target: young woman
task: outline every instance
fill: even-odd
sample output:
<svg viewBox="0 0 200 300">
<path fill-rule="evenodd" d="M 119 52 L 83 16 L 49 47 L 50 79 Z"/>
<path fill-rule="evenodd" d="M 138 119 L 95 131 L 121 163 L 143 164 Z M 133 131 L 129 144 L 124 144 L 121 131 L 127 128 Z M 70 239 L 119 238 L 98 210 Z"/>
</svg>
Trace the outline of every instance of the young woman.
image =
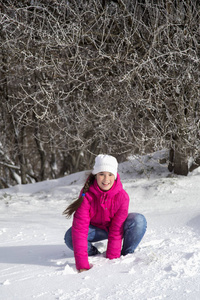
<svg viewBox="0 0 200 300">
<path fill-rule="evenodd" d="M 92 173 L 89 176 L 77 200 L 67 207 L 67 209 L 62 213 L 69 217 L 74 213 L 73 222 L 72 227 L 65 233 L 65 243 L 74 253 L 77 271 L 81 272 L 90 269 L 88 257 L 100 253 L 96 247 L 92 243 L 103 240 L 108 239 L 106 257 L 110 259 L 118 258 L 122 255 L 126 255 L 129 253 L 133 253 L 144 235 L 146 230 L 146 220 L 143 215 L 136 213 L 128 213 L 129 201 L 129 197 L 122 185 L 119 174 L 117 173 L 118 163 L 115 157 L 101 154 L 96 157 Z"/>
</svg>

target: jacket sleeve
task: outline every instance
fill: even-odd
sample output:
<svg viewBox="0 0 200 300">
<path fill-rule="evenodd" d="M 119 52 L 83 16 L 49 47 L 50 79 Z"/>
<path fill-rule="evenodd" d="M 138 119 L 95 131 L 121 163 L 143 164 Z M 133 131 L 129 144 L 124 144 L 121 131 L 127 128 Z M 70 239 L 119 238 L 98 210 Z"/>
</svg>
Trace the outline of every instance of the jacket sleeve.
<svg viewBox="0 0 200 300">
<path fill-rule="evenodd" d="M 87 196 L 85 196 L 81 205 L 77 210 L 74 215 L 72 227 L 72 238 L 74 253 L 76 265 L 77 270 L 84 269 L 90 269 L 89 263 L 88 260 L 88 244 L 87 240 L 89 227 L 90 219 L 90 204 L 87 198 Z"/>
<path fill-rule="evenodd" d="M 128 215 L 129 199 L 129 198 L 128 194 L 124 191 L 125 192 L 121 199 L 121 203 L 111 222 L 110 229 L 109 227 L 108 242 L 106 256 L 106 257 L 110 259 L 119 258 L 121 254 L 122 241 L 123 237 L 123 229 L 124 223 Z"/>
</svg>

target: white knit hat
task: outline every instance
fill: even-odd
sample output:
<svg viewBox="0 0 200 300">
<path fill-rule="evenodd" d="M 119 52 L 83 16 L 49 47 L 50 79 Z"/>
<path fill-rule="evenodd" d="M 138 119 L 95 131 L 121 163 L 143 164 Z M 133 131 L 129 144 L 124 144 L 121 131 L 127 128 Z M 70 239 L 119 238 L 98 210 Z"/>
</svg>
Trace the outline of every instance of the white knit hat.
<svg viewBox="0 0 200 300">
<path fill-rule="evenodd" d="M 116 180 L 117 176 L 117 173 L 118 163 L 115 157 L 108 155 L 99 154 L 95 159 L 95 163 L 93 169 L 92 174 L 96 175 L 97 173 L 102 172 L 108 172 L 112 173 L 115 177 Z"/>
</svg>

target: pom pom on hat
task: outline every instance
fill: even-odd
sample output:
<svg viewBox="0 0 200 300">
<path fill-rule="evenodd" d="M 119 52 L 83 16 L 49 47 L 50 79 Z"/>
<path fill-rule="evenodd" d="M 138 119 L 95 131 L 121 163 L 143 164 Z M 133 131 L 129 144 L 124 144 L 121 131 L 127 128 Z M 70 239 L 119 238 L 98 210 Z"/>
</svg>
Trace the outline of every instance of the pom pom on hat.
<svg viewBox="0 0 200 300">
<path fill-rule="evenodd" d="M 112 155 L 107 155 L 99 154 L 95 159 L 95 163 L 93 169 L 92 174 L 96 175 L 97 173 L 102 172 L 108 172 L 112 173 L 115 177 L 116 180 L 117 176 L 117 173 L 118 163 L 115 157 L 111 156 Z"/>
</svg>

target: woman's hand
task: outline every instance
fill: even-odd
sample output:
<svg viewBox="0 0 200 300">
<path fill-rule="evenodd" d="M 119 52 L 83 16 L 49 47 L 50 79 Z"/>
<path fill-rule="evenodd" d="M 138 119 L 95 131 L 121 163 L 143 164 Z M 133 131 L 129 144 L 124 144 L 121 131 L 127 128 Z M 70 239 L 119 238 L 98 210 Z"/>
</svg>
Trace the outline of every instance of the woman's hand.
<svg viewBox="0 0 200 300">
<path fill-rule="evenodd" d="M 80 273 L 86 271 L 88 271 L 88 269 L 81 269 L 77 271 Z"/>
<path fill-rule="evenodd" d="M 90 270 L 89 269 L 81 269 L 77 271 L 80 273 L 86 271 Z M 92 263 L 91 265 L 90 263 L 90 269 L 93 267 Z"/>
</svg>

